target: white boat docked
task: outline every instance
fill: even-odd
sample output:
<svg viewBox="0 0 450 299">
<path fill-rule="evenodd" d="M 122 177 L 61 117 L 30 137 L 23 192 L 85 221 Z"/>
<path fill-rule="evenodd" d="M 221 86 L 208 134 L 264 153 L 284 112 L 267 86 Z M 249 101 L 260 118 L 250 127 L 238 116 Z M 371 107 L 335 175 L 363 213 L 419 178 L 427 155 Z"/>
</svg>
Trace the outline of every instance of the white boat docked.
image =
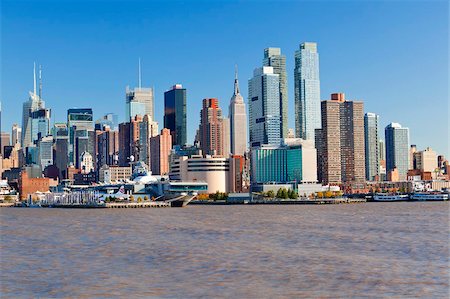
<svg viewBox="0 0 450 299">
<path fill-rule="evenodd" d="M 449 194 L 443 193 L 432 193 L 416 192 L 418 193 L 414 193 L 411 197 L 412 200 L 423 201 L 445 201 L 449 200 Z"/>
<path fill-rule="evenodd" d="M 385 193 L 378 193 L 374 195 L 373 199 L 374 201 L 383 202 L 406 201 L 410 200 L 409 199 L 409 195 L 405 194 L 401 194 Z"/>
</svg>

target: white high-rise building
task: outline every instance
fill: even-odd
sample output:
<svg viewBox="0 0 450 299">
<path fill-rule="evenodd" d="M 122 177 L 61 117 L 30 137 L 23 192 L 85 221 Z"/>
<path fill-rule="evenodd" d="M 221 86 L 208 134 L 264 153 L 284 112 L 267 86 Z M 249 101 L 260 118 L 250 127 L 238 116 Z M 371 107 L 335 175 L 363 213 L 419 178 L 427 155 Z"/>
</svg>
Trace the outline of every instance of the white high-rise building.
<svg viewBox="0 0 450 299">
<path fill-rule="evenodd" d="M 243 155 L 247 150 L 247 115 L 244 100 L 240 93 L 238 79 L 237 70 L 235 73 L 234 88 L 234 92 L 230 102 L 229 109 L 230 132 L 231 149 L 231 153 L 237 155 Z"/>
<path fill-rule="evenodd" d="M 139 160 L 143 162 L 150 168 L 151 166 L 151 154 L 150 139 L 158 135 L 159 133 L 158 122 L 152 120 L 151 115 L 145 115 L 142 122 L 139 125 L 139 141 L 140 147 Z"/>
<path fill-rule="evenodd" d="M 319 66 L 319 55 L 317 51 L 317 43 L 305 42 L 300 45 L 300 49 L 295 52 L 294 86 L 295 92 L 295 129 L 296 137 L 308 140 L 315 141 L 315 129 L 321 129 L 321 110 L 320 89 Z"/>
<path fill-rule="evenodd" d="M 86 174 L 89 173 L 94 170 L 93 158 L 91 154 L 88 152 L 83 152 L 80 156 L 80 168 L 82 172 Z"/>
<path fill-rule="evenodd" d="M 253 78 L 249 80 L 249 93 L 248 97 L 249 101 L 249 119 L 250 147 L 257 147 L 266 144 L 275 145 L 279 145 L 281 141 L 281 132 L 280 121 L 281 123 L 280 106 L 279 75 L 274 73 L 272 67 L 261 67 L 254 70 Z"/>
</svg>

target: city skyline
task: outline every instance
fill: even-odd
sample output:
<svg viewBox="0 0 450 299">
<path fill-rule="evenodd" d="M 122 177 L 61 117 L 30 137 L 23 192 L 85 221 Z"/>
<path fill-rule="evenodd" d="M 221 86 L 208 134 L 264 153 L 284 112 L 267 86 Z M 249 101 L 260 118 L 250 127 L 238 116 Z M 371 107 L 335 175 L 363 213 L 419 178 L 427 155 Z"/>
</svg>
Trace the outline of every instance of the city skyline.
<svg viewBox="0 0 450 299">
<path fill-rule="evenodd" d="M 343 21 L 337 25 L 324 25 L 319 28 L 308 26 L 305 30 L 284 28 L 283 38 L 270 36 L 270 32 L 256 31 L 248 47 L 245 42 L 238 48 L 213 49 L 206 52 L 192 45 L 199 38 L 194 33 L 203 22 L 197 21 L 186 27 L 183 36 L 174 35 L 170 38 L 193 42 L 186 45 L 186 54 L 168 48 L 158 49 L 143 41 L 139 44 L 141 48 L 118 55 L 117 51 L 126 44 L 119 39 L 143 22 L 140 33 L 149 30 L 143 14 L 138 14 L 138 21 L 133 21 L 126 17 L 124 21 L 131 28 L 112 34 L 118 24 L 111 19 L 124 4 L 116 3 L 105 10 L 103 28 L 93 30 L 112 44 L 111 54 L 99 59 L 98 64 L 88 64 L 93 59 L 97 59 L 104 46 L 94 44 L 92 55 L 80 54 L 54 43 L 63 29 L 72 32 L 78 28 L 56 17 L 62 29 L 46 29 L 47 36 L 36 41 L 38 45 L 52 45 L 57 49 L 31 51 L 25 47 L 20 48 L 21 42 L 17 38 L 31 37 L 31 42 L 35 41 L 35 29 L 25 32 L 27 26 L 36 25 L 40 28 L 48 27 L 49 12 L 44 11 L 48 4 L 38 5 L 25 2 L 25 8 L 33 8 L 34 17 L 24 21 L 17 29 L 4 32 L 2 39 L 2 81 L 1 99 L 3 103 L 2 130 L 10 133 L 13 122 L 21 125 L 21 110 L 13 106 L 17 102 L 24 103 L 32 86 L 32 64 L 35 60 L 43 65 L 43 99 L 52 111 L 52 123 L 64 121 L 67 109 L 75 107 L 84 108 L 93 107 L 95 121 L 108 112 L 118 113 L 120 122 L 125 120 L 123 101 L 126 86 L 138 86 L 136 59 L 142 57 L 143 86 L 155 86 L 155 120 L 162 125 L 163 105 L 163 92 L 179 82 L 187 89 L 188 143 L 192 143 L 199 120 L 199 114 L 202 98 L 213 97 L 225 104 L 229 99 L 234 65 L 239 64 L 241 81 L 250 79 L 254 67 L 261 65 L 261 50 L 270 47 L 279 47 L 286 58 L 289 94 L 289 128 L 294 128 L 294 102 L 293 81 L 294 52 L 302 42 L 310 41 L 317 42 L 320 51 L 321 99 L 334 92 L 344 92 L 350 98 L 364 101 L 366 111 L 380 114 L 380 127 L 384 128 L 389 122 L 398 122 L 410 128 L 410 140 L 421 149 L 430 146 L 439 153 L 449 156 L 448 143 L 448 126 L 443 125 L 444 121 L 426 121 L 446 118 L 447 109 L 434 109 L 445 104 L 447 74 L 444 66 L 439 66 L 432 61 L 442 61 L 435 56 L 446 55 L 447 44 L 435 35 L 444 33 L 438 25 L 447 18 L 435 18 L 441 12 L 440 3 L 427 4 L 418 2 L 413 5 L 380 2 L 367 4 L 363 12 L 356 3 L 342 4 L 337 8 L 345 14 L 360 13 L 350 22 Z M 302 14 L 301 8 L 311 11 L 314 23 L 319 22 L 332 12 L 333 3 L 320 15 L 315 4 L 301 2 L 287 4 L 282 12 L 290 16 L 289 8 Z M 13 2 L 2 3 L 2 26 L 30 15 L 18 16 L 18 8 Z M 401 33 L 401 40 L 394 34 L 380 35 L 389 25 L 400 23 L 403 18 L 416 13 L 416 24 L 400 24 L 394 33 Z M 198 1 L 188 7 L 194 16 L 204 16 L 218 9 L 217 5 L 209 4 L 202 10 Z M 413 37 L 428 47 L 426 53 L 433 50 L 433 59 L 420 55 L 421 59 L 415 61 L 421 47 L 407 48 Z M 232 22 L 224 33 L 224 42 L 230 39 L 238 24 Z M 157 19 L 164 18 L 172 5 L 159 5 Z M 224 25 L 215 22 L 202 39 L 210 37 Z M 372 16 L 374 20 L 360 30 L 351 30 L 355 25 Z M 257 3 L 240 4 L 238 13 L 242 14 L 255 7 Z M 85 20 L 89 15 L 100 9 L 98 5 L 94 5 L 82 18 L 87 25 L 97 22 Z M 83 5 L 75 5 L 67 20 L 80 15 Z M 152 5 L 139 4 L 128 8 L 127 13 L 141 8 L 148 12 Z M 231 2 L 223 5 L 225 10 L 233 10 L 239 4 Z M 160 38 L 163 44 L 169 40 L 161 34 L 150 38 L 148 42 Z M 401 9 L 406 10 L 399 20 L 394 21 L 395 12 Z M 427 73 L 426 78 L 414 75 L 415 68 Z M 243 43 L 251 28 L 237 36 Z M 92 41 L 92 36 L 88 33 L 82 45 Z M 178 24 L 188 24 L 189 18 L 181 18 Z M 247 91 L 244 87 L 242 94 L 248 106 Z M 171 59 L 176 62 L 170 64 L 165 68 L 161 65 Z M 224 58 L 219 63 L 213 58 L 224 54 Z M 155 65 L 154 54 L 163 60 Z M 261 11 L 256 11 L 257 21 L 262 19 Z M 376 14 L 384 12 L 382 24 Z M 186 62 L 185 58 L 188 53 L 194 62 Z M 97 80 L 104 72 L 112 74 Z M 75 35 L 74 41 L 82 41 L 82 37 Z M 338 35 L 324 34 L 328 29 Z M 368 63 L 377 58 L 377 66 Z M 171 32 L 176 29 L 169 26 L 165 30 Z M 373 40 L 367 41 L 363 38 L 370 35 Z M 427 23 L 433 15 L 434 24 Z M 222 105 L 227 116 L 227 105 Z M 417 26 L 421 26 L 419 31 L 413 30 Z M 420 77 L 421 81 L 420 88 L 417 82 Z M 16 38 L 10 33 L 18 33 Z M 420 105 L 425 100 L 428 105 Z M 335 44 L 340 37 L 341 43 Z M 378 54 L 373 50 L 378 47 Z"/>
</svg>

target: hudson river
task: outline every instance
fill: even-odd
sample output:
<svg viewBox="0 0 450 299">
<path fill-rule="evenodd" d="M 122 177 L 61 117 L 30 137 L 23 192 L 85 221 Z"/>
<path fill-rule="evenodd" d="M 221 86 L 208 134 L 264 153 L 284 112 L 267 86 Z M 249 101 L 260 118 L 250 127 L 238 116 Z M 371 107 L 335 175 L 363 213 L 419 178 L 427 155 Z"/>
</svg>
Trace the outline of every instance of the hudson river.
<svg viewBox="0 0 450 299">
<path fill-rule="evenodd" d="M 449 298 L 449 202 L 411 203 L 378 203 L 308 206 L 300 205 L 270 206 L 191 206 L 185 208 L 79 210 L 1 208 L 0 213 L 1 225 L 0 288 L 2 298 L 60 297 L 103 298 L 119 297 L 124 298 L 148 297 L 169 298 L 189 298 L 193 297 L 214 298 L 293 298 L 306 297 L 339 298 L 346 297 Z"/>
</svg>

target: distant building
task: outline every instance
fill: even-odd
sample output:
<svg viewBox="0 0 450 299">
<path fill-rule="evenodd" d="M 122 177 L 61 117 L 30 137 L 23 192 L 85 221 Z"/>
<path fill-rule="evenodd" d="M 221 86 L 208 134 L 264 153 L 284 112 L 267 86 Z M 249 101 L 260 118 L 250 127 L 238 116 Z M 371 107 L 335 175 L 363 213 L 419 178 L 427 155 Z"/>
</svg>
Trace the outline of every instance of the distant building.
<svg viewBox="0 0 450 299">
<path fill-rule="evenodd" d="M 1 148 L 0 152 L 3 157 L 4 155 L 4 150 L 5 146 L 9 146 L 10 144 L 10 134 L 7 132 L 1 132 L 0 135 L 0 140 L 1 138 L 0 144 L 1 142 Z"/>
<path fill-rule="evenodd" d="M 249 80 L 249 119 L 250 147 L 258 147 L 265 144 L 279 145 L 281 141 L 280 108 L 279 74 L 274 74 L 273 67 L 263 67 L 254 69 L 253 78 Z"/>
<path fill-rule="evenodd" d="M 134 89 L 130 89 L 127 86 L 126 91 L 126 122 L 138 115 L 142 117 L 148 113 L 154 120 L 154 109 L 153 107 L 154 97 L 153 88 L 144 88 L 138 87 Z"/>
<path fill-rule="evenodd" d="M 11 136 L 12 140 L 12 145 L 14 146 L 17 142 L 20 146 L 21 142 L 21 135 L 22 130 L 20 126 L 16 124 L 13 124 L 12 128 L 12 132 Z"/>
<path fill-rule="evenodd" d="M 321 111 L 319 67 L 319 55 L 317 51 L 317 43 L 306 42 L 299 45 L 301 46 L 295 53 L 294 83 L 295 99 L 295 106 L 294 110 L 295 116 L 295 129 L 296 137 L 308 140 L 315 140 L 315 129 L 319 129 L 321 127 L 320 116 Z"/>
<path fill-rule="evenodd" d="M 103 131 L 97 132 L 97 169 L 99 169 L 105 165 L 117 165 L 119 161 L 119 132 L 111 130 L 108 128 Z"/>
<path fill-rule="evenodd" d="M 390 123 L 385 129 L 386 153 L 386 168 L 388 172 L 397 167 L 398 172 L 399 180 L 406 180 L 406 176 L 410 165 L 410 154 L 409 129 L 404 127 L 397 123 Z"/>
<path fill-rule="evenodd" d="M 207 193 L 224 192 L 230 192 L 230 158 L 220 157 L 222 156 L 200 155 L 194 155 L 192 156 L 181 156 L 171 161 L 170 172 L 169 177 L 176 178 L 182 181 L 191 182 L 206 182 L 208 185 Z"/>
<path fill-rule="evenodd" d="M 364 114 L 363 103 L 358 101 L 347 101 L 343 93 L 335 93 L 331 95 L 331 100 L 322 101 L 321 105 L 322 125 L 322 129 L 316 129 L 316 143 L 318 158 L 318 167 L 319 181 L 325 184 L 358 183 L 365 183 L 365 156 L 364 133 Z"/>
<path fill-rule="evenodd" d="M 77 162 L 76 147 L 76 131 L 93 131 L 94 128 L 93 123 L 93 112 L 91 108 L 74 108 L 72 109 L 68 109 L 67 116 L 67 125 L 69 141 L 68 152 L 68 158 L 69 162 L 74 164 Z M 83 135 L 87 136 L 87 133 Z"/>
<path fill-rule="evenodd" d="M 22 147 L 26 147 L 32 145 L 33 142 L 32 137 L 32 120 L 31 113 L 39 109 L 45 108 L 45 102 L 41 99 L 37 93 L 36 86 L 36 69 L 34 65 L 34 88 L 33 92 L 29 92 L 29 100 L 23 103 L 22 118 L 22 130 L 21 143 Z"/>
<path fill-rule="evenodd" d="M 48 136 L 50 132 L 50 120 L 51 114 L 50 109 L 42 108 L 40 108 L 30 113 L 31 121 L 31 143 L 35 143 L 41 138 Z"/>
<path fill-rule="evenodd" d="M 230 102 L 229 109 L 230 133 L 231 149 L 231 153 L 235 155 L 243 155 L 247 150 L 247 116 L 246 109 L 243 97 L 240 93 L 238 79 L 236 70 L 234 85 L 234 90 L 233 95 Z"/>
<path fill-rule="evenodd" d="M 379 172 L 380 168 L 379 157 L 379 116 L 374 113 L 366 113 L 364 117 L 365 148 L 365 160 L 366 180 L 371 181 L 379 179 Z"/>
<path fill-rule="evenodd" d="M 286 56 L 281 54 L 281 49 L 272 47 L 264 49 L 264 53 L 263 66 L 269 66 L 273 68 L 274 74 L 279 74 L 279 81 L 280 101 L 279 103 L 281 119 L 280 118 L 281 124 L 281 138 L 287 138 L 288 132 L 288 86 L 287 82 L 286 61 Z"/>
<path fill-rule="evenodd" d="M 103 130 L 105 126 L 107 126 L 112 130 L 118 130 L 118 115 L 114 113 L 106 113 L 102 118 L 97 120 L 95 123 L 95 130 L 99 130 L 101 131 Z"/>
<path fill-rule="evenodd" d="M 69 163 L 68 157 L 69 143 L 68 129 L 66 123 L 56 123 L 53 128 L 53 132 L 52 133 L 54 141 L 54 149 L 53 147 L 54 152 L 53 157 L 54 165 L 58 168 L 59 172 L 58 176 L 60 180 L 67 179 L 67 167 Z"/>
<path fill-rule="evenodd" d="M 415 169 L 418 169 L 422 171 L 427 172 L 435 173 L 435 172 L 438 168 L 438 164 L 437 155 L 435 151 L 434 151 L 429 147 L 428 146 L 425 150 L 414 153 L 415 167 L 416 165 Z"/>
<path fill-rule="evenodd" d="M 293 128 L 289 128 L 288 131 L 288 133 L 287 138 L 292 139 L 290 138 L 295 138 L 295 132 Z"/>
<path fill-rule="evenodd" d="M 415 153 L 417 152 L 417 146 L 415 144 L 411 144 L 409 150 L 409 169 L 416 169 Z"/>
<path fill-rule="evenodd" d="M 53 155 L 53 136 L 48 136 L 40 139 L 38 143 L 39 159 L 39 164 L 40 166 L 43 171 L 46 167 L 54 164 Z"/>
<path fill-rule="evenodd" d="M 145 115 L 142 122 L 140 124 L 139 137 L 140 147 L 139 160 L 143 162 L 150 167 L 151 165 L 151 158 L 150 139 L 153 137 L 158 135 L 158 123 L 155 121 L 153 121 L 150 115 Z"/>
<path fill-rule="evenodd" d="M 272 184 L 291 184 L 295 187 L 299 184 L 317 183 L 316 158 L 317 154 L 312 141 L 293 138 L 295 139 L 286 139 L 282 145 L 264 145 L 260 147 L 254 147 L 251 151 L 251 179 L 252 189 L 257 188 L 257 185 Z"/>
<path fill-rule="evenodd" d="M 187 142 L 187 128 L 186 105 L 186 89 L 180 84 L 176 84 L 169 90 L 164 93 L 164 128 L 168 128 L 172 136 L 172 144 L 177 145 L 184 146 Z"/>
<path fill-rule="evenodd" d="M 119 166 L 128 166 L 130 162 L 139 161 L 140 143 L 139 144 L 140 127 L 140 123 L 143 121 L 142 116 L 135 116 L 131 121 L 124 123 L 119 124 Z"/>
<path fill-rule="evenodd" d="M 84 174 L 90 173 L 93 172 L 94 168 L 94 161 L 92 155 L 88 152 L 83 152 L 80 157 L 80 165 L 81 173 Z"/>
<path fill-rule="evenodd" d="M 49 191 L 50 185 L 50 179 L 42 177 L 34 177 L 29 175 L 27 171 L 23 169 L 20 174 L 18 185 L 19 185 L 19 192 L 21 200 L 26 200 L 30 194 L 38 192 L 45 192 Z"/>
<path fill-rule="evenodd" d="M 107 184 L 119 182 L 124 182 L 130 179 L 130 178 L 132 174 L 132 167 L 128 166 L 124 167 L 116 166 L 103 165 L 99 170 L 99 181 Z"/>
<path fill-rule="evenodd" d="M 171 152 L 172 146 L 172 138 L 170 134 L 170 130 L 166 128 L 161 130 L 161 134 L 150 138 L 151 168 L 152 174 L 159 175 L 165 175 L 169 173 L 169 157 Z"/>
<path fill-rule="evenodd" d="M 225 147 L 225 142 L 229 147 L 229 135 L 225 137 L 225 130 L 229 130 L 225 126 L 229 125 L 229 121 L 224 122 L 222 114 L 222 110 L 219 106 L 219 101 L 215 98 L 208 98 L 203 100 L 203 106 L 200 114 L 199 137 L 200 147 L 204 154 L 225 156 L 230 152 L 228 147 L 228 153 Z"/>
</svg>

